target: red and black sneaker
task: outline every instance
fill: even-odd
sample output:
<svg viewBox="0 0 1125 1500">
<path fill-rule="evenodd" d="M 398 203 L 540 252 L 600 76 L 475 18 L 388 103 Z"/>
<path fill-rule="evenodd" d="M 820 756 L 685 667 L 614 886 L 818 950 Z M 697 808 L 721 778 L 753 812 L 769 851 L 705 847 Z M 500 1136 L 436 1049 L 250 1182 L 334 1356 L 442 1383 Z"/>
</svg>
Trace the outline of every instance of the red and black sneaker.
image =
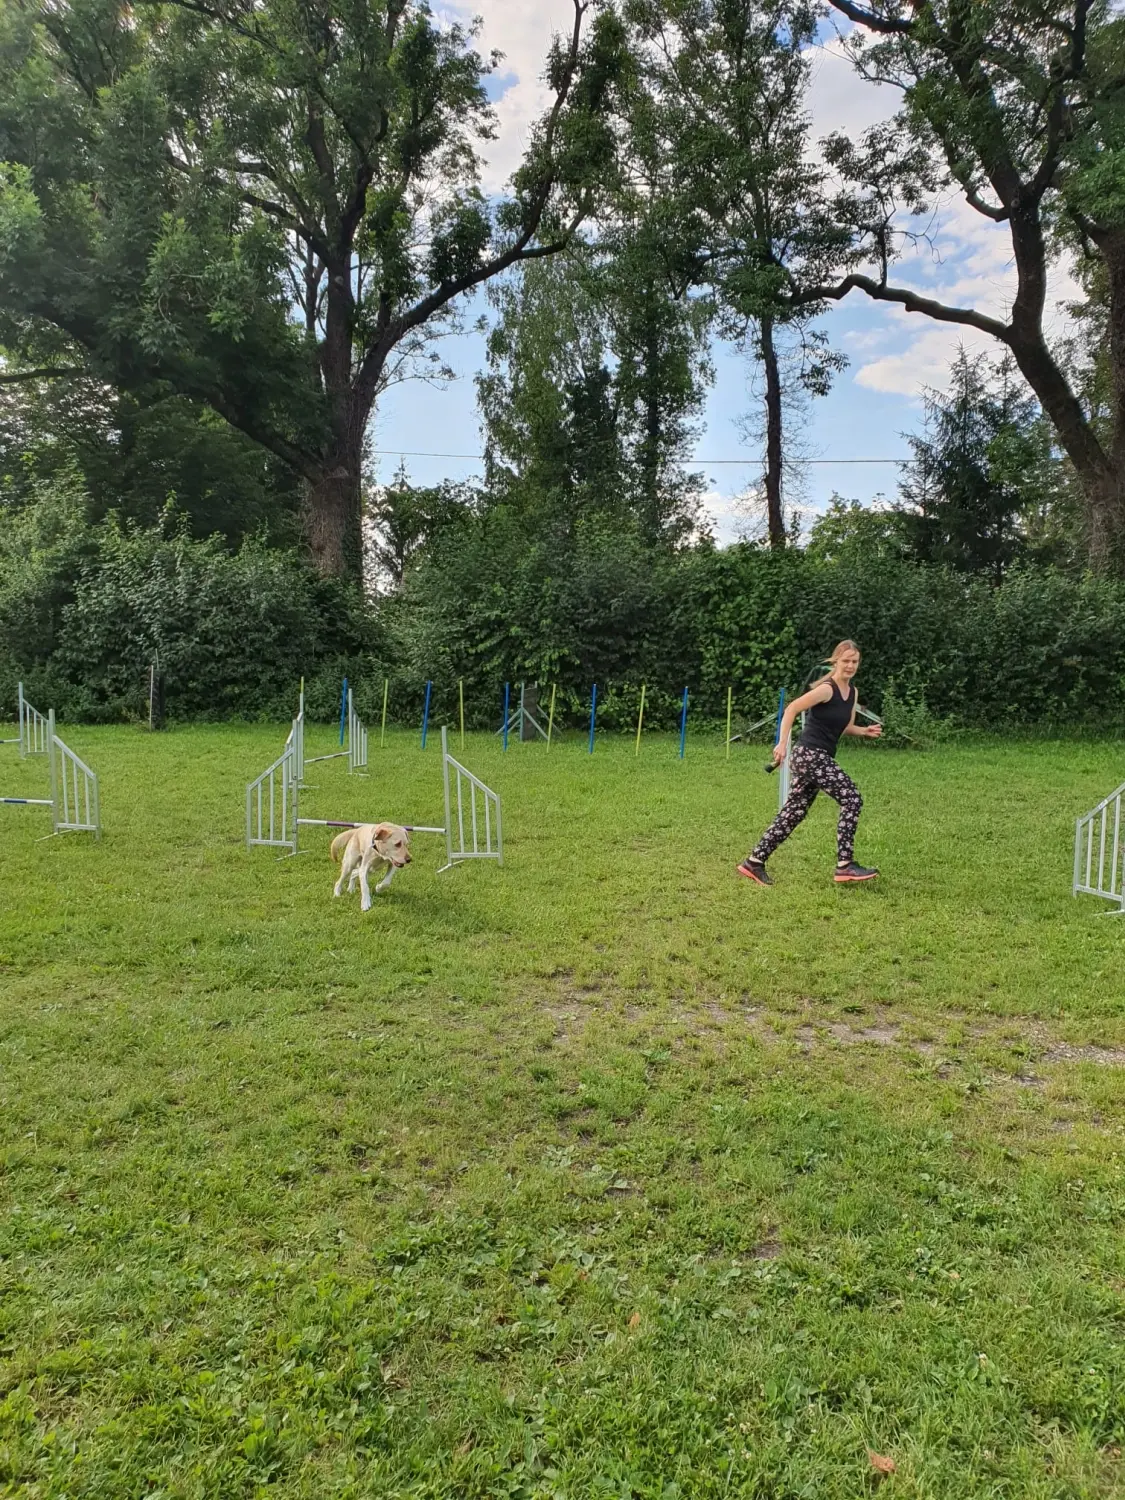
<svg viewBox="0 0 1125 1500">
<path fill-rule="evenodd" d="M 834 882 L 839 883 L 860 883 L 875 879 L 879 874 L 879 869 L 864 867 L 853 861 L 845 865 L 837 865 L 834 874 Z"/>
<path fill-rule="evenodd" d="M 763 886 L 771 886 L 773 883 L 766 870 L 764 862 L 748 857 L 737 866 L 737 873 Z"/>
</svg>

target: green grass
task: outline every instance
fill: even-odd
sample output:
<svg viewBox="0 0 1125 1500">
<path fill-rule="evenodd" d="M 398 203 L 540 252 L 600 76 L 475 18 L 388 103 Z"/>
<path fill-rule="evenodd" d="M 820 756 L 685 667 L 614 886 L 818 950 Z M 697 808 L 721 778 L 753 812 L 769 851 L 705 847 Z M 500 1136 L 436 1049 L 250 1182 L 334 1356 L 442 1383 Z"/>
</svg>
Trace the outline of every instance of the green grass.
<svg viewBox="0 0 1125 1500">
<path fill-rule="evenodd" d="M 1072 820 L 1121 779 L 1120 748 L 1102 744 L 984 744 L 915 755 L 862 746 L 846 757 L 867 798 L 857 854 L 885 872 L 875 887 L 833 887 L 832 811 L 821 804 L 772 864 L 776 888 L 754 889 L 732 869 L 774 810 L 776 789 L 754 748 L 732 758 L 696 742 L 681 765 L 670 739 L 601 744 L 592 759 L 577 736 L 550 751 L 471 737 L 463 758 L 504 796 L 506 863 L 437 873 L 442 841 L 418 837 L 415 864 L 361 917 L 357 897 L 334 902 L 326 832 L 311 829 L 295 861 L 241 846 L 243 784 L 278 753 L 283 731 L 268 727 L 177 730 L 162 736 L 75 727 L 63 734 L 101 773 L 105 836 L 42 842 L 44 810 L 0 808 L 0 1493 L 36 1497 L 660 1497 L 1048 1497 L 1125 1494 L 1125 1181 L 1123 922 L 1070 895 Z M 440 754 L 396 733 L 358 781 L 338 763 L 309 767 L 308 815 L 441 822 Z M 34 795 L 46 772 L 0 749 L 0 793 Z M 892 1456 L 898 1472 L 880 1481 L 866 1450 Z"/>
</svg>

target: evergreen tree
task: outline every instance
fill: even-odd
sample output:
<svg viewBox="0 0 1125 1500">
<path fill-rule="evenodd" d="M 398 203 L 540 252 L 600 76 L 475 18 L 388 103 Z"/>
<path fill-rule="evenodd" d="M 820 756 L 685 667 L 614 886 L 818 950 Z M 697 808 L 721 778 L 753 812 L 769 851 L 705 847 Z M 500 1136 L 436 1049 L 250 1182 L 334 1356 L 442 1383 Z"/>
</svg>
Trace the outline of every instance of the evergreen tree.
<svg viewBox="0 0 1125 1500">
<path fill-rule="evenodd" d="M 1048 427 L 1009 358 L 993 363 L 971 356 L 962 348 L 952 367 L 949 391 L 927 393 L 925 433 L 908 439 L 914 455 L 901 484 L 901 527 L 906 554 L 921 562 L 943 565 L 961 572 L 986 574 L 998 584 L 1013 561 L 1028 553 L 1055 490 L 1057 469 L 1052 459 Z"/>
</svg>

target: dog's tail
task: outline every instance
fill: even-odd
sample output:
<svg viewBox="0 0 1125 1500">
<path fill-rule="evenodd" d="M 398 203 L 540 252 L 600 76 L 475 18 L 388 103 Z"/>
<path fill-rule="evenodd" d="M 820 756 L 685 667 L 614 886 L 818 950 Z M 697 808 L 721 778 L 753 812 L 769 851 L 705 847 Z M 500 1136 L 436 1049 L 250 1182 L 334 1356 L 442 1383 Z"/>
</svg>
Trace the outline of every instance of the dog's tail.
<svg viewBox="0 0 1125 1500">
<path fill-rule="evenodd" d="M 342 858 L 343 852 L 352 835 L 353 829 L 347 829 L 335 836 L 330 846 L 331 856 L 334 862 L 339 863 Z"/>
</svg>

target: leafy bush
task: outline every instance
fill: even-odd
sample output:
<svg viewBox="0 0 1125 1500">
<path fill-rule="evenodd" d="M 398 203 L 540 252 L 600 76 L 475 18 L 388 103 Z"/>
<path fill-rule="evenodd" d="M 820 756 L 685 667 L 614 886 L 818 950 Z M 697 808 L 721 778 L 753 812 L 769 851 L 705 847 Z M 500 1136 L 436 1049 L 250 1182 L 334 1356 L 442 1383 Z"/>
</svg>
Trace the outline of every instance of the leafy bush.
<svg viewBox="0 0 1125 1500">
<path fill-rule="evenodd" d="M 0 693 L 9 702 L 21 677 L 32 700 L 53 705 L 60 716 L 108 722 L 142 714 L 149 662 L 158 661 L 166 679 L 168 713 L 179 718 L 288 717 L 293 711 L 299 677 L 307 674 L 310 709 L 331 718 L 338 704 L 340 675 L 359 675 L 376 633 L 354 590 L 314 577 L 294 554 L 248 539 L 233 553 L 217 538 L 194 541 L 170 513 L 157 528 L 125 527 L 114 514 L 96 526 L 86 524 L 81 496 L 68 487 L 13 515 L 0 552 Z"/>
<path fill-rule="evenodd" d="M 21 676 L 32 699 L 70 717 L 121 719 L 142 713 L 147 664 L 157 656 L 166 675 L 168 710 L 175 718 L 289 717 L 303 673 L 309 717 L 335 719 L 341 675 L 353 682 L 360 714 L 377 724 L 387 678 L 390 720 L 420 724 L 426 681 L 433 681 L 432 721 L 456 722 L 461 681 L 470 726 L 497 727 L 505 682 L 557 684 L 556 724 L 585 727 L 595 680 L 603 730 L 634 728 L 640 684 L 646 684 L 646 725 L 674 729 L 687 685 L 693 726 L 724 721 L 728 686 L 742 722 L 773 713 L 780 688 L 799 693 L 837 640 L 852 636 L 862 647 L 861 701 L 887 719 L 888 740 L 926 744 L 956 725 L 984 728 L 1125 723 L 1125 584 L 1038 567 L 1015 568 L 1000 586 L 904 561 L 880 543 L 770 553 L 755 546 L 654 548 L 629 523 L 587 514 L 568 528 L 530 527 L 507 505 L 467 504 L 444 525 L 407 572 L 403 589 L 370 609 L 352 587 L 315 577 L 294 553 L 248 539 L 234 552 L 220 539 L 192 540 L 170 512 L 153 528 L 128 527 L 114 518 L 91 526 L 80 484 L 64 475 L 6 513 L 0 535 L 0 697 L 10 703 Z"/>
</svg>

